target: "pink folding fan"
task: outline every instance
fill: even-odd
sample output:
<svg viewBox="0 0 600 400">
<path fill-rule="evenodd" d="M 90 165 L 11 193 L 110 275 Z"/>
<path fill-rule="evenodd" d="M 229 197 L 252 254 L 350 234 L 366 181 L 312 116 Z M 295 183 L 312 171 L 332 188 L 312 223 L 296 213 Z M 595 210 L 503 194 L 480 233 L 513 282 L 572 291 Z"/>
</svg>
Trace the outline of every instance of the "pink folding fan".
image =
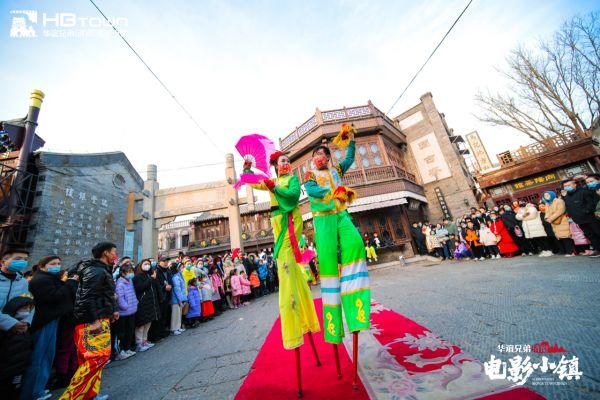
<svg viewBox="0 0 600 400">
<path fill-rule="evenodd" d="M 270 174 L 269 167 L 269 157 L 275 150 L 275 146 L 269 138 L 259 134 L 252 134 L 241 137 L 235 146 L 245 162 L 250 162 L 252 167 L 262 172 L 256 173 L 244 171 L 240 176 L 239 180 L 233 187 L 237 189 L 244 184 L 255 184 L 260 183 L 263 179 L 268 179 Z"/>
</svg>

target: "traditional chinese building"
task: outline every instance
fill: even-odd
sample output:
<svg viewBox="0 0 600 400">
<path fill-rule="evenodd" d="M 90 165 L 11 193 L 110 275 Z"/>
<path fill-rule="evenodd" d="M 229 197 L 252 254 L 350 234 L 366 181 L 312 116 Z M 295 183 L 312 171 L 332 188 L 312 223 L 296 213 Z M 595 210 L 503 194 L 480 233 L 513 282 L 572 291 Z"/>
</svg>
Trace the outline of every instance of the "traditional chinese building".
<svg viewBox="0 0 600 400">
<path fill-rule="evenodd" d="M 187 255 L 194 256 L 223 253 L 232 249 L 228 216 L 224 213 L 212 211 L 207 211 L 196 215 L 185 217 L 162 226 L 159 230 L 159 251 L 162 256 L 174 258 L 181 251 Z M 259 252 L 260 249 L 273 247 L 273 235 L 270 223 L 270 202 L 264 202 L 254 203 L 252 199 L 251 202 L 240 206 L 241 223 L 242 231 L 241 237 L 245 252 Z"/>
<path fill-rule="evenodd" d="M 559 189 L 562 180 L 581 174 L 597 173 L 600 169 L 600 152 L 599 143 L 594 139 L 590 132 L 582 134 L 567 134 L 563 136 L 553 136 L 541 141 L 510 151 L 505 151 L 496 155 L 500 166 L 493 170 L 481 172 L 477 177 L 480 186 L 487 198 L 489 203 L 498 205 L 510 203 L 516 200 L 538 203 L 544 191 Z"/>
<path fill-rule="evenodd" d="M 324 111 L 317 109 L 314 115 L 288 135 L 280 140 L 281 149 L 289 155 L 294 173 L 303 182 L 305 172 L 311 168 L 312 151 L 315 146 L 325 141 L 332 151 L 332 162 L 337 163 L 345 157 L 345 150 L 330 144 L 330 139 L 337 135 L 343 123 L 352 123 L 356 131 L 356 155 L 355 162 L 344 176 L 344 182 L 358 192 L 358 198 L 348 209 L 361 233 L 377 233 L 385 246 L 412 254 L 411 239 L 409 228 L 411 222 L 424 219 L 427 212 L 427 201 L 423 188 L 414 174 L 410 172 L 406 136 L 394 122 L 369 101 L 367 105 Z M 307 197 L 303 195 L 300 207 L 305 223 L 305 234 L 310 241 L 313 237 L 312 217 Z"/>
<path fill-rule="evenodd" d="M 406 139 L 409 150 L 407 159 L 411 161 L 413 169 L 424 189 L 425 195 L 429 204 L 429 220 L 433 222 L 441 221 L 443 218 L 454 219 L 468 213 L 470 207 L 478 206 L 478 201 L 476 195 L 476 185 L 463 156 L 470 153 L 462 136 L 454 134 L 453 129 L 449 128 L 446 122 L 444 114 L 440 113 L 435 106 L 431 93 L 427 93 L 420 97 L 420 103 L 396 117 L 394 121 Z"/>
</svg>

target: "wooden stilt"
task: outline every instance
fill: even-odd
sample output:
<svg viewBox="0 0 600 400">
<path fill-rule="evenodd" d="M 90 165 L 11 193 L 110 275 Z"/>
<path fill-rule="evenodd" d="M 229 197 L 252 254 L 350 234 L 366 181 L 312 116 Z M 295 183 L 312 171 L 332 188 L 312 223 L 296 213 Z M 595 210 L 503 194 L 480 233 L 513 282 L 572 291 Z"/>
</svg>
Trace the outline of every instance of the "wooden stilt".
<svg viewBox="0 0 600 400">
<path fill-rule="evenodd" d="M 297 384 L 298 382 L 298 398 L 302 398 L 303 396 L 302 388 L 301 375 L 301 366 L 300 353 L 300 349 L 298 346 L 295 350 L 296 360 Z"/>
<path fill-rule="evenodd" d="M 358 390 L 358 331 L 354 332 L 353 333 L 353 388 L 354 390 Z"/>
<path fill-rule="evenodd" d="M 313 337 L 311 332 L 308 332 L 309 340 L 316 360 L 316 366 L 320 366 L 322 365 L 320 361 L 319 357 L 314 341 Z"/>
<path fill-rule="evenodd" d="M 337 373 L 338 380 L 340 380 L 342 379 L 342 375 L 341 370 L 340 361 L 338 349 L 338 344 L 333 344 L 335 360 Z"/>
</svg>

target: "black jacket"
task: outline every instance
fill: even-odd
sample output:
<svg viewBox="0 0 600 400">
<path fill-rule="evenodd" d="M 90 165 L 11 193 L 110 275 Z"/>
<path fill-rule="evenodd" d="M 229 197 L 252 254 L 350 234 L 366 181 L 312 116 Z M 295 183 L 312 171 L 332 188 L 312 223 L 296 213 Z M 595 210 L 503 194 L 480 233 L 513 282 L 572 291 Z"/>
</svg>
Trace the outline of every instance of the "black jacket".
<svg viewBox="0 0 600 400">
<path fill-rule="evenodd" d="M 42 270 L 38 270 L 29 283 L 29 290 L 32 294 L 34 298 L 35 308 L 35 312 L 31 328 L 32 332 L 34 332 L 52 321 L 72 312 L 72 302 L 70 295 L 69 288 L 61 281 L 57 275 L 46 272 Z"/>
<path fill-rule="evenodd" d="M 572 218 L 575 223 L 579 224 L 592 223 L 596 221 L 595 210 L 599 197 L 594 191 L 584 188 L 577 188 L 575 191 L 568 193 L 564 198 L 567 214 Z"/>
<path fill-rule="evenodd" d="M 504 224 L 507 228 L 508 229 L 514 232 L 514 228 L 517 226 L 521 226 L 521 225 L 520 221 L 516 219 L 516 214 L 512 211 L 507 211 L 502 214 L 501 218 Z"/>
<path fill-rule="evenodd" d="M 33 336 L 29 330 L 24 333 L 15 333 L 8 331 L 0 331 L 0 382 L 24 373 L 31 363 L 31 355 L 33 351 Z M 11 299 L 4 307 L 2 312 L 14 317 L 18 309 L 26 305 L 33 305 L 33 301 L 31 298 L 18 296 Z"/>
<path fill-rule="evenodd" d="M 163 303 L 168 302 L 170 303 L 170 292 L 166 292 L 166 285 L 172 285 L 172 274 L 169 268 L 162 268 L 159 266 L 156 267 L 157 277 L 155 281 L 155 286 L 158 291 L 158 296 L 159 303 Z"/>
<path fill-rule="evenodd" d="M 115 285 L 111 273 L 111 267 L 98 260 L 91 260 L 81 264 L 78 269 L 77 273 L 79 277 L 79 281 L 74 308 L 74 319 L 76 324 L 91 323 L 102 318 L 110 318 L 117 309 L 115 295 Z"/>
<path fill-rule="evenodd" d="M 62 316 L 59 325 L 59 329 L 71 329 L 75 324 L 73 313 L 74 305 L 76 297 L 76 294 L 78 286 L 78 281 L 73 279 L 66 279 L 65 286 L 69 289 L 70 303 L 70 312 Z"/>
<path fill-rule="evenodd" d="M 421 229 L 422 228 L 418 226 L 416 227 L 411 226 L 410 229 L 411 234 L 415 240 L 420 241 L 424 241 L 425 239 L 425 237 Z"/>
<path fill-rule="evenodd" d="M 132 281 L 135 289 L 136 295 L 139 301 L 137 311 L 135 315 L 135 325 L 140 326 L 159 319 L 160 318 L 159 305 L 159 299 L 157 291 L 157 286 L 156 279 L 152 279 L 148 273 L 142 271 L 140 274 L 135 275 Z"/>
</svg>

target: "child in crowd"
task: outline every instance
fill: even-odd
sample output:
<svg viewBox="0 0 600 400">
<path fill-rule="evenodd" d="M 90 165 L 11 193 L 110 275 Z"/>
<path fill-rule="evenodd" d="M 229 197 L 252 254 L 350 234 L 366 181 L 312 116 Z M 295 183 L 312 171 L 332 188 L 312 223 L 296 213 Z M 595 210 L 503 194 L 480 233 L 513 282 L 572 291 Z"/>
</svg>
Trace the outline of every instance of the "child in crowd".
<svg viewBox="0 0 600 400">
<path fill-rule="evenodd" d="M 212 320 L 214 316 L 215 312 L 214 307 L 212 300 L 212 288 L 211 284 L 207 282 L 207 278 L 204 276 L 200 276 L 199 287 L 201 291 L 201 322 L 208 320 L 208 319 Z"/>
<path fill-rule="evenodd" d="M 260 260 L 259 258 L 258 272 L 258 276 L 260 280 L 260 291 L 262 296 L 266 295 L 268 294 L 267 285 L 268 272 L 267 269 L 266 260 L 262 258 Z"/>
<path fill-rule="evenodd" d="M 28 329 L 25 333 L 14 332 L 10 331 L 0 331 L 0 381 L 2 384 L 2 399 L 14 399 L 18 398 L 22 376 L 26 371 L 29 366 L 34 343 L 33 337 Z M 9 300 L 3 308 L 2 313 L 10 316 L 18 321 L 23 321 L 33 312 L 34 304 L 32 297 L 17 296 Z"/>
<path fill-rule="evenodd" d="M 242 298 L 241 296 L 242 305 L 246 306 L 250 304 L 249 300 L 251 296 L 251 283 L 248 279 L 245 271 L 240 272 L 240 279 L 242 287 Z"/>
<path fill-rule="evenodd" d="M 453 253 L 454 254 L 454 258 L 458 260 L 461 259 L 470 259 L 472 255 L 468 248 L 468 247 L 465 242 L 454 241 L 455 249 Z"/>
<path fill-rule="evenodd" d="M 487 225 L 481 225 L 481 228 L 479 232 L 480 239 L 482 243 L 486 248 L 487 252 L 490 256 L 491 259 L 497 259 L 501 258 L 497 244 L 498 240 L 495 234 L 491 231 L 490 226 L 492 223 L 491 221 L 487 221 Z"/>
<path fill-rule="evenodd" d="M 136 348 L 135 335 L 135 317 L 138 307 L 138 301 L 132 281 L 134 274 L 133 265 L 126 263 L 119 268 L 119 277 L 116 283 L 117 304 L 119 313 L 119 318 L 115 323 L 116 336 L 118 340 L 118 346 L 117 344 L 118 353 L 115 360 L 124 360 L 136 354 L 134 350 Z"/>
<path fill-rule="evenodd" d="M 469 246 L 475 260 L 479 260 L 484 261 L 483 252 L 483 245 L 479 242 L 479 237 L 472 221 L 468 221 L 467 224 L 466 234 L 465 238 L 467 243 Z"/>
<path fill-rule="evenodd" d="M 236 309 L 241 306 L 241 296 L 243 292 L 242 287 L 241 279 L 236 268 L 233 268 L 230 273 L 230 281 L 232 292 L 232 298 L 233 308 Z"/>
<path fill-rule="evenodd" d="M 197 278 L 192 278 L 188 283 L 188 298 L 189 308 L 188 312 L 185 317 L 186 319 L 186 325 L 190 328 L 194 328 L 198 326 L 201 313 L 201 299 L 200 292 L 197 286 Z"/>
<path fill-rule="evenodd" d="M 249 280 L 251 284 L 253 298 L 257 298 L 261 296 L 260 289 L 260 280 L 257 271 L 252 271 L 250 275 L 250 279 Z"/>
</svg>

